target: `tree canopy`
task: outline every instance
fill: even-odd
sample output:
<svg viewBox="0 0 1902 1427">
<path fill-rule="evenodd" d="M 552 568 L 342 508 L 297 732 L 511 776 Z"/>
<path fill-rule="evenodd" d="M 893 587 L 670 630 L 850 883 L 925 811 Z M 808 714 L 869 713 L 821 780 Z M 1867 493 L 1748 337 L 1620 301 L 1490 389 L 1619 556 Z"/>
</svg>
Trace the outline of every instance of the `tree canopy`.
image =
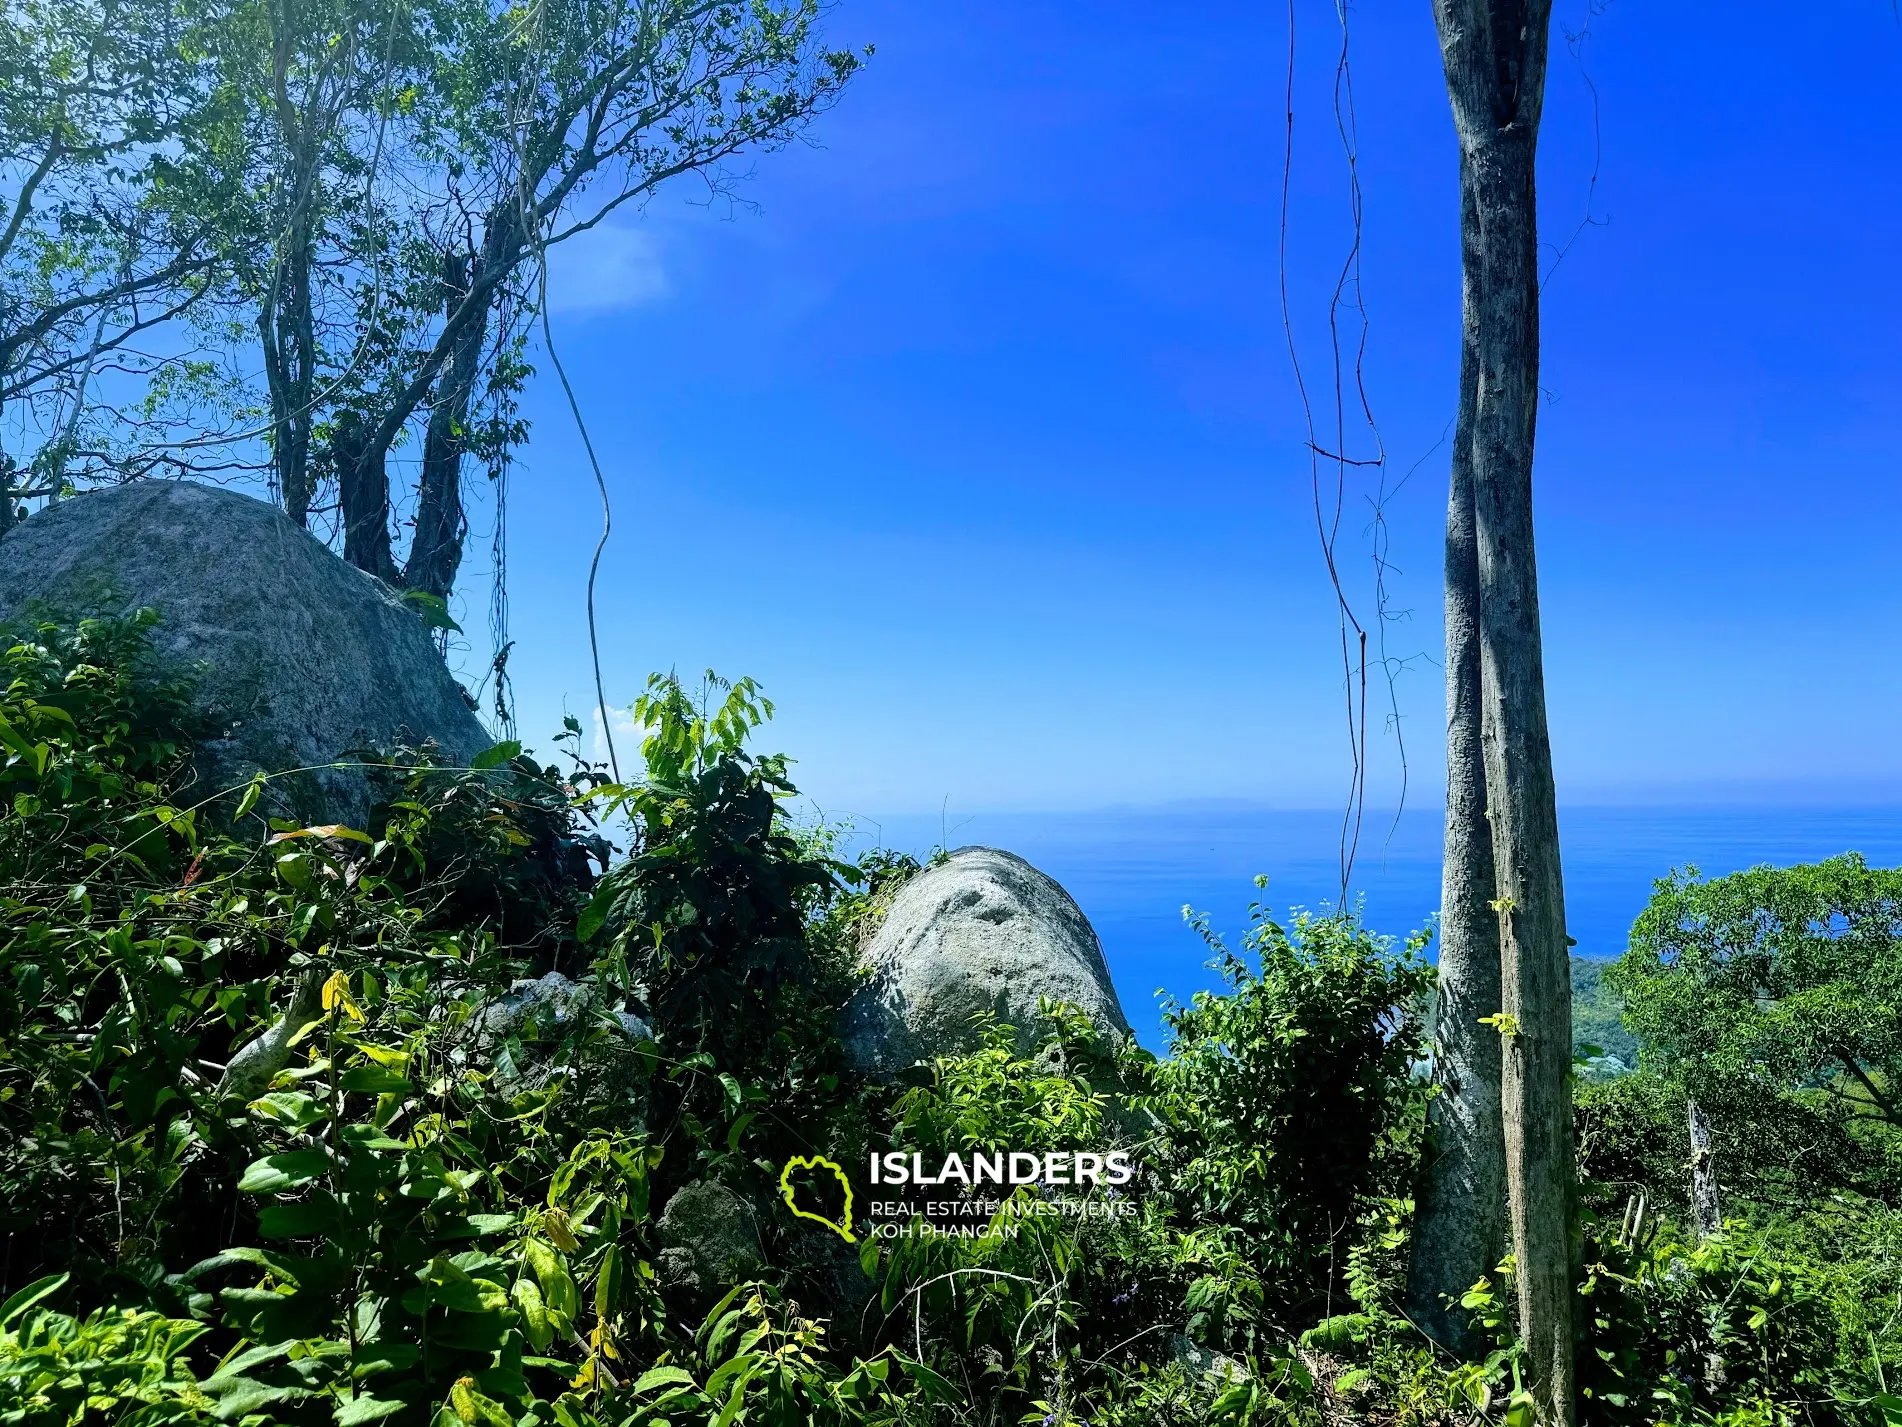
<svg viewBox="0 0 1902 1427">
<path fill-rule="evenodd" d="M 1759 867 L 1709 880 L 1690 869 L 1663 879 L 1632 931 L 1629 951 L 1611 974 L 1626 1000 L 1626 1022 L 1643 1042 L 1649 1063 L 1713 1105 L 1763 1090 L 1820 1090 L 1851 1114 L 1902 1128 L 1894 1087 L 1902 1065 L 1902 870 L 1870 868 L 1857 853 L 1786 868 Z"/>
<path fill-rule="evenodd" d="M 228 0 L 189 8 L 172 0 L 94 0 L 58 6 L 28 0 L 0 20 L 0 404 L 11 419 L 0 479 L 0 531 L 21 514 L 21 501 L 153 473 L 261 477 L 292 518 L 338 540 L 347 559 L 393 584 L 441 600 L 453 590 L 468 529 L 465 489 L 472 467 L 497 478 L 527 433 L 515 402 L 527 378 L 548 250 L 691 174 L 717 195 L 731 190 L 730 160 L 786 144 L 836 98 L 862 58 L 821 43 L 819 0 L 766 0 L 745 6 L 692 0 L 540 0 L 529 8 L 480 0 Z"/>
</svg>

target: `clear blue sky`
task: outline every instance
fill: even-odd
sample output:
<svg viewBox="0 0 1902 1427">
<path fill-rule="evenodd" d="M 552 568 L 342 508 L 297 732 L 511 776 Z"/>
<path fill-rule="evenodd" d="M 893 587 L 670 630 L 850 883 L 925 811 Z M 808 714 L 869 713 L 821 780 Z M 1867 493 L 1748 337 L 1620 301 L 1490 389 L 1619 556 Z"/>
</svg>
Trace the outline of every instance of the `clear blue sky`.
<svg viewBox="0 0 1902 1427">
<path fill-rule="evenodd" d="M 607 471 L 617 518 L 599 595 L 609 703 L 627 704 L 653 668 L 755 675 L 781 706 L 771 742 L 796 756 L 799 783 L 829 812 L 1061 808 L 1227 796 L 1308 808 L 1336 802 L 1345 776 L 1334 626 L 1275 288 L 1286 16 L 1272 7 L 840 0 L 829 30 L 878 54 L 808 146 L 759 158 L 739 209 L 698 207 L 684 186 L 557 260 L 555 333 Z M 1574 62 L 1564 36 L 1588 20 L 1580 0 L 1559 0 L 1541 171 L 1544 233 L 1561 244 L 1584 217 L 1598 147 L 1594 216 L 1548 284 L 1537 493 L 1549 689 L 1562 801 L 1880 798 L 1902 795 L 1898 444 L 1902 444 L 1902 29 L 1886 0 L 1667 6 L 1613 0 Z M 1398 656 L 1438 653 L 1438 545 L 1458 323 L 1455 156 L 1427 0 L 1373 0 L 1353 10 L 1370 392 L 1395 482 L 1420 463 L 1390 503 Z M 510 510 L 515 686 L 530 743 L 592 704 L 581 595 L 597 517 L 591 480 L 545 362 Z M 1327 295 L 1347 237 L 1345 173 L 1329 103 L 1338 30 L 1331 7 L 1302 0 L 1290 284 L 1309 379 L 1325 383 Z M 1438 796 L 1439 670 L 1421 659 L 1399 681 L 1418 799 Z M 1351 480 L 1340 545 L 1355 600 L 1369 607 L 1368 470 Z M 484 554 L 472 555 L 464 624 L 482 625 Z M 1392 743 L 1376 770 L 1391 797 Z M 1599 146 L 1585 73 L 1599 94 Z"/>
</svg>

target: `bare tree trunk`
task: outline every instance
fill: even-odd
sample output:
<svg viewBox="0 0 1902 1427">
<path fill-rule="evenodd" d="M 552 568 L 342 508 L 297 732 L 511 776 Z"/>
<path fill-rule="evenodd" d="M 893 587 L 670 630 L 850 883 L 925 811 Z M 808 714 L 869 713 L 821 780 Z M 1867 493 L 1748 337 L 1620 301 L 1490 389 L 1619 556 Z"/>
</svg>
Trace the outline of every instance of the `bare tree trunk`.
<svg viewBox="0 0 1902 1427">
<path fill-rule="evenodd" d="M 1694 1218 L 1700 1238 L 1708 1238 L 1721 1230 L 1721 1209 L 1709 1120 L 1695 1099 L 1687 1099 L 1688 1126 L 1691 1151 L 1691 1198 Z"/>
<path fill-rule="evenodd" d="M 468 429 L 484 345 L 488 336 L 490 305 L 484 302 L 479 319 L 470 321 L 458 335 L 437 385 L 425 435 L 414 535 L 403 575 L 405 586 L 447 599 L 454 585 L 466 535 L 466 520 L 461 499 L 462 464 L 469 444 Z M 469 290 L 471 258 L 462 257 L 444 273 L 448 307 L 452 312 Z"/>
<path fill-rule="evenodd" d="M 310 462 L 317 358 L 313 287 L 321 185 L 328 148 L 357 91 L 357 25 L 353 22 L 337 35 L 311 27 L 322 19 L 275 1 L 267 7 L 271 42 L 269 92 L 280 151 L 279 185 L 284 197 L 282 246 L 273 251 L 267 280 L 262 285 L 257 319 L 271 406 L 270 441 L 273 473 L 284 510 L 301 527 L 307 527 L 315 488 Z M 324 53 L 313 78 L 296 80 L 301 51 L 315 45 Z"/>
<path fill-rule="evenodd" d="M 300 1029 L 323 1016 L 322 990 L 326 977 L 323 967 L 306 968 L 294 985 L 286 1013 L 231 1057 L 217 1087 L 218 1098 L 234 1097 L 245 1102 L 256 1098 L 267 1090 L 270 1082 L 291 1058 L 291 1041 Z"/>
<path fill-rule="evenodd" d="M 271 407 L 271 459 L 284 511 L 301 527 L 307 527 L 314 486 L 309 465 L 316 352 L 312 310 L 309 214 L 300 210 L 292 220 L 286 240 L 287 251 L 259 313 L 258 322 Z"/>
<path fill-rule="evenodd" d="M 1532 508 L 1539 346 L 1535 166 L 1551 0 L 1435 0 L 1435 12 L 1462 160 L 1464 251 L 1468 289 L 1464 333 L 1476 356 L 1471 451 L 1479 592 L 1480 696 L 1487 815 L 1491 826 L 1501 958 L 1502 1111 L 1512 1246 L 1516 1263 L 1520 1325 L 1533 1392 L 1543 1422 L 1568 1427 L 1576 1417 L 1573 1331 L 1575 1184 L 1571 1104 L 1570 973 L 1554 788 L 1545 707 Z"/>
<path fill-rule="evenodd" d="M 1481 1020 L 1501 1010 L 1500 953 L 1497 918 L 1490 904 L 1496 895 L 1481 738 L 1479 591 L 1471 445 L 1477 381 L 1477 353 L 1469 339 L 1463 350 L 1445 542 L 1447 776 L 1434 1087 L 1428 1156 L 1420 1184 L 1408 1285 L 1410 1317 L 1435 1340 L 1463 1354 L 1484 1347 L 1457 1298 L 1494 1269 L 1506 1251 L 1506 1178 L 1500 1096 L 1501 1038 Z"/>
<path fill-rule="evenodd" d="M 385 443 L 372 440 L 355 414 L 346 412 L 340 417 L 331 439 L 331 452 L 337 477 L 344 538 L 344 558 L 351 564 L 394 586 L 399 581 L 391 549 L 389 525 L 390 506 Z"/>
</svg>

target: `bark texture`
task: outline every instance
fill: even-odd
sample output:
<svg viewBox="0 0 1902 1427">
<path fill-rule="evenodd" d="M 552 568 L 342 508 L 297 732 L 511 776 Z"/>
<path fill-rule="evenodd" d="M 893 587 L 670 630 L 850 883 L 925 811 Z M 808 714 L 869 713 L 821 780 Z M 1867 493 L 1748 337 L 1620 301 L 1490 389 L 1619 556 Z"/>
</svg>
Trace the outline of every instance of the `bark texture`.
<svg viewBox="0 0 1902 1427">
<path fill-rule="evenodd" d="M 1539 348 L 1535 166 L 1551 0 L 1435 0 L 1435 12 L 1461 155 L 1466 283 L 1465 338 L 1475 355 L 1470 449 L 1478 588 L 1481 732 L 1487 818 L 1491 829 L 1501 970 L 1501 1093 L 1511 1244 L 1516 1261 L 1520 1329 L 1541 1421 L 1568 1426 L 1576 1420 L 1573 1331 L 1575 1187 L 1571 1114 L 1570 976 L 1554 789 L 1545 706 L 1532 505 Z"/>
<path fill-rule="evenodd" d="M 389 530 L 390 505 L 387 463 L 388 441 L 369 429 L 355 413 L 346 411 L 340 416 L 331 437 L 331 455 L 338 483 L 339 504 L 344 536 L 343 556 L 350 564 L 393 586 L 398 583 Z"/>
<path fill-rule="evenodd" d="M 1700 1237 L 1710 1237 L 1721 1230 L 1721 1209 L 1710 1124 L 1700 1105 L 1693 1098 L 1687 1102 L 1689 1136 L 1691 1149 L 1691 1198 L 1694 1217 Z"/>
<path fill-rule="evenodd" d="M 326 976 L 319 966 L 306 969 L 294 985 L 291 1001 L 280 1018 L 232 1056 L 215 1090 L 219 1100 L 233 1098 L 248 1102 L 264 1094 L 272 1080 L 290 1060 L 293 1039 L 303 1027 L 323 1016 L 322 989 Z"/>
<path fill-rule="evenodd" d="M 1470 318 L 1466 325 L 1447 517 L 1444 572 L 1447 769 L 1438 995 L 1435 1022 L 1435 1085 L 1428 1153 L 1420 1185 L 1408 1285 L 1409 1314 L 1433 1339 L 1462 1354 L 1482 1347 L 1469 1316 L 1456 1305 L 1461 1294 L 1495 1269 L 1506 1250 L 1506 1176 L 1500 1099 L 1501 1039 L 1483 1020 L 1502 1008 L 1498 920 L 1490 904 L 1496 895 L 1482 748 L 1478 562 L 1473 493 L 1472 434 L 1477 392 L 1477 359 Z M 1472 306 L 1469 260 L 1465 307 Z"/>
<path fill-rule="evenodd" d="M 485 299 L 477 316 L 463 325 L 444 366 L 426 427 L 414 534 L 403 576 L 405 586 L 447 599 L 459 569 L 467 527 L 461 495 L 462 467 L 469 446 L 468 429 L 493 303 Z M 460 254 L 446 263 L 444 277 L 447 311 L 451 315 L 470 290 L 472 258 Z"/>
</svg>

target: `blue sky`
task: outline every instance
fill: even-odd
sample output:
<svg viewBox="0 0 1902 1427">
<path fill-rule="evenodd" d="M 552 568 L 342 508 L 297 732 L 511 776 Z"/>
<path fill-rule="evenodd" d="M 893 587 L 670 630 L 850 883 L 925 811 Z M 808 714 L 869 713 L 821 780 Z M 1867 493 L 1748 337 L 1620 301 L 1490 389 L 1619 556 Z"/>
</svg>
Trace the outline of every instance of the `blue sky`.
<svg viewBox="0 0 1902 1427">
<path fill-rule="evenodd" d="M 552 276 L 556 338 L 604 463 L 616 514 L 598 596 L 609 703 L 629 703 L 652 668 L 754 675 L 780 705 L 771 741 L 797 757 L 797 781 L 830 813 L 1072 808 L 1217 797 L 1312 808 L 1337 802 L 1346 772 L 1336 632 L 1276 288 L 1287 15 L 1267 6 L 840 1 L 830 34 L 878 54 L 807 145 L 758 158 L 734 208 L 683 186 L 558 256 Z M 1884 0 L 1674 7 L 1559 0 L 1541 170 L 1543 231 L 1560 245 L 1593 213 L 1548 282 L 1537 495 L 1550 702 L 1562 801 L 1887 800 L 1902 791 L 1898 439 L 1901 435 L 1902 27 Z M 1455 156 L 1427 0 L 1372 0 L 1349 15 L 1365 225 L 1366 381 L 1386 453 L 1395 621 L 1387 628 L 1417 800 L 1438 796 L 1438 544 L 1458 338 Z M 597 524 L 592 482 L 547 365 L 529 400 L 535 430 L 511 489 L 509 578 L 522 730 L 531 743 L 592 703 L 581 594 Z M 1296 154 L 1290 205 L 1290 303 L 1309 384 L 1326 390 L 1328 295 L 1348 238 L 1345 168 L 1330 105 L 1339 28 L 1331 7 L 1297 0 Z M 1350 472 L 1339 547 L 1352 599 L 1371 615 L 1370 467 Z M 466 627 L 482 625 L 486 535 L 464 590 Z M 1375 797 L 1392 801 L 1397 759 L 1381 740 Z"/>
</svg>

